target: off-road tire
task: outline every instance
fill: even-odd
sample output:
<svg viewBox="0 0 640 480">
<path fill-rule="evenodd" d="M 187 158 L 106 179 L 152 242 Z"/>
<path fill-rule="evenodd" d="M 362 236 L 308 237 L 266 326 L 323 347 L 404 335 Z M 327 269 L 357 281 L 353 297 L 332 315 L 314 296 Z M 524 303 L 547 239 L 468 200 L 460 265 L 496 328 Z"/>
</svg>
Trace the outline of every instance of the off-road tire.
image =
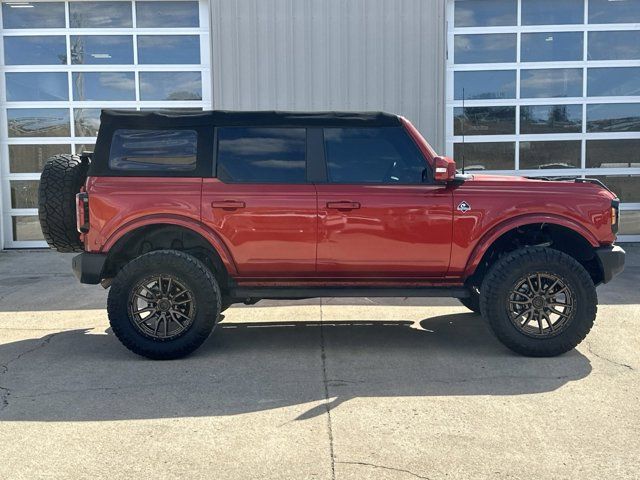
<svg viewBox="0 0 640 480">
<path fill-rule="evenodd" d="M 461 304 L 470 310 L 476 313 L 480 313 L 480 296 L 478 292 L 474 287 L 470 291 L 470 296 L 465 298 L 458 298 Z"/>
<path fill-rule="evenodd" d="M 537 357 L 547 357 L 560 355 L 576 347 L 586 336 L 594 324 L 597 310 L 597 296 L 594 284 L 590 276 L 582 265 L 569 255 L 553 249 L 538 247 L 530 247 L 517 250 L 507 254 L 495 263 L 484 278 L 480 291 L 480 303 L 481 313 L 499 340 L 512 351 L 523 355 Z M 572 290 L 574 297 L 574 312 L 564 328 L 553 336 L 534 338 L 523 333 L 511 322 L 508 311 L 507 302 L 510 291 L 522 276 L 534 272 L 548 272 L 562 278 L 563 282 Z"/>
<path fill-rule="evenodd" d="M 62 154 L 51 157 L 45 164 L 40 181 L 38 195 L 38 211 L 40 224 L 45 239 L 51 248 L 63 253 L 83 251 L 83 246 L 76 225 L 76 195 L 84 184 L 87 177 L 88 161 L 82 161 L 78 155 Z"/>
<path fill-rule="evenodd" d="M 164 360 L 181 358 L 195 351 L 209 336 L 217 323 L 221 307 L 219 286 L 212 272 L 201 261 L 186 253 L 174 250 L 158 250 L 140 256 L 126 264 L 114 279 L 109 292 L 107 304 L 108 315 L 112 330 L 125 347 L 137 354 L 151 359 Z M 192 323 L 183 334 L 174 339 L 160 340 L 146 336 L 135 327 L 129 313 L 129 300 L 135 286 L 145 278 L 157 274 L 170 275 L 180 280 L 192 293 L 195 300 L 196 309 Z"/>
</svg>

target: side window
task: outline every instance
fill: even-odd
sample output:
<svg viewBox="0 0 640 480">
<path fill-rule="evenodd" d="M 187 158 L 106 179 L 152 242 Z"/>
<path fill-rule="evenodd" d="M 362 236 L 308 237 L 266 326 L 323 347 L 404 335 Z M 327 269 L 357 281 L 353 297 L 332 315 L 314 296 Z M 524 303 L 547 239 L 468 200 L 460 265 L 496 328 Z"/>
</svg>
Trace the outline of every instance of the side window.
<svg viewBox="0 0 640 480">
<path fill-rule="evenodd" d="M 306 128 L 261 128 L 223 127 L 218 129 L 217 177 L 224 182 L 235 183 L 306 183 Z"/>
<path fill-rule="evenodd" d="M 386 127 L 382 128 L 325 128 L 324 133 L 328 180 L 333 183 L 374 184 L 419 184 L 428 181 L 430 173 L 426 161 L 419 150 L 402 127 Z"/>
<path fill-rule="evenodd" d="M 197 146 L 197 132 L 193 130 L 147 130 L 119 129 L 114 132 L 111 144 L 109 159 L 109 168 L 115 170 L 159 172 L 187 172 L 195 170 L 196 166 Z"/>
</svg>

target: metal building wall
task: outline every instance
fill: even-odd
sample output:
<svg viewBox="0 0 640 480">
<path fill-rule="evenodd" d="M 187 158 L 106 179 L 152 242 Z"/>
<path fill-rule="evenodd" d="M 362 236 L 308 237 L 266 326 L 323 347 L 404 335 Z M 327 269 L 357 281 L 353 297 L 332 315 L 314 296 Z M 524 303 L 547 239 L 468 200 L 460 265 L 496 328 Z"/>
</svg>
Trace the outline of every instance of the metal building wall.
<svg viewBox="0 0 640 480">
<path fill-rule="evenodd" d="M 416 125 L 437 150 L 444 152 L 445 48 L 445 0 L 211 0 L 213 102 L 216 109 L 365 110 L 381 110 L 402 114 Z"/>
</svg>

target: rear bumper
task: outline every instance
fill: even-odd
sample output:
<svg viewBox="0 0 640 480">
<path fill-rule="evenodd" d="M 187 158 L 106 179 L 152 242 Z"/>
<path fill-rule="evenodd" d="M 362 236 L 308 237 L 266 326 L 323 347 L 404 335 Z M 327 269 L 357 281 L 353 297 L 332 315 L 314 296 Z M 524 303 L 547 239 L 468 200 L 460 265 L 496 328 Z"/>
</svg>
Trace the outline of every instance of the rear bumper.
<svg viewBox="0 0 640 480">
<path fill-rule="evenodd" d="M 595 250 L 599 262 L 602 270 L 603 276 L 602 283 L 607 283 L 624 270 L 625 257 L 626 253 L 622 248 L 616 245 L 610 245 L 612 246 L 602 247 Z"/>
<path fill-rule="evenodd" d="M 81 283 L 90 284 L 98 284 L 101 282 L 103 269 L 107 258 L 107 254 L 91 253 L 84 252 L 72 258 L 72 268 L 75 275 Z"/>
</svg>

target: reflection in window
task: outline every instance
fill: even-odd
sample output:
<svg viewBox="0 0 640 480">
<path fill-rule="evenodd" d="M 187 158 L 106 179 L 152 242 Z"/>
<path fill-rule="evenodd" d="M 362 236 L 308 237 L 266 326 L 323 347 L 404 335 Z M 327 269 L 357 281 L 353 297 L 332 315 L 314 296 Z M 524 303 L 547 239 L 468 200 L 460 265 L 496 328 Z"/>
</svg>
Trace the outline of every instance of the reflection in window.
<svg viewBox="0 0 640 480">
<path fill-rule="evenodd" d="M 636 0 L 589 0 L 589 24 L 604 23 L 636 23 L 640 22 L 640 3 Z"/>
<path fill-rule="evenodd" d="M 515 142 L 509 142 L 467 143 L 464 144 L 458 143 L 454 145 L 454 158 L 458 166 L 461 167 L 464 159 L 465 171 L 469 172 L 473 171 L 496 170 L 515 170 Z"/>
<path fill-rule="evenodd" d="M 580 133 L 582 130 L 582 105 L 537 105 L 533 106 L 520 106 L 520 134 L 565 133 Z"/>
<path fill-rule="evenodd" d="M 573 24 L 580 24 L 584 22 L 584 0 L 522 0 L 521 6 L 522 10 L 521 15 L 522 25 L 550 25 Z"/>
<path fill-rule="evenodd" d="M 140 35 L 137 37 L 138 51 L 138 62 L 141 64 L 200 64 L 200 37 L 197 35 Z"/>
<path fill-rule="evenodd" d="M 523 33 L 521 39 L 521 61 L 526 62 L 569 61 L 577 61 L 583 59 L 583 36 L 582 32 L 547 32 L 543 33 Z"/>
<path fill-rule="evenodd" d="M 74 109 L 74 119 L 75 137 L 93 137 L 97 135 L 100 124 L 100 119 L 101 109 Z"/>
<path fill-rule="evenodd" d="M 11 208 L 15 209 L 24 208 L 38 208 L 38 190 L 39 180 L 13 180 L 10 182 L 11 202 Z"/>
<path fill-rule="evenodd" d="M 192 130 L 136 130 L 120 129 L 115 131 L 111 144 L 109 160 L 110 168 L 116 170 L 141 171 L 169 171 L 182 172 L 193 171 L 196 167 L 197 143 L 197 133 Z"/>
<path fill-rule="evenodd" d="M 582 69 L 576 68 L 571 69 L 547 69 L 521 70 L 521 98 L 568 97 L 581 97 L 583 89 L 582 74 Z"/>
<path fill-rule="evenodd" d="M 587 105 L 587 132 L 612 132 L 635 131 L 640 131 L 640 102 L 633 104 L 595 104 Z"/>
<path fill-rule="evenodd" d="M 520 156 L 519 158 L 521 170 L 532 169 L 549 169 L 580 168 L 581 164 L 581 141 L 540 141 L 532 142 L 520 141 Z"/>
<path fill-rule="evenodd" d="M 640 59 L 640 31 L 593 31 L 588 33 L 588 60 L 633 60 Z"/>
<path fill-rule="evenodd" d="M 636 203 L 640 202 L 640 176 L 618 175 L 608 175 L 606 176 L 601 176 L 591 177 L 599 180 L 602 182 L 618 196 L 622 202 Z"/>
<path fill-rule="evenodd" d="M 640 95 L 640 67 L 610 67 L 606 68 L 588 68 L 588 96 L 633 96 Z"/>
<path fill-rule="evenodd" d="M 45 163 L 49 157 L 60 154 L 67 154 L 71 153 L 71 146 L 67 144 L 51 144 L 47 145 L 40 144 L 36 145 L 9 145 L 9 169 L 11 173 L 41 173 Z"/>
<path fill-rule="evenodd" d="M 464 107 L 464 116 L 462 107 L 454 108 L 454 135 L 486 135 L 515 134 L 515 107 L 508 106 L 504 107 Z"/>
<path fill-rule="evenodd" d="M 73 1 L 69 3 L 69 19 L 71 28 L 123 28 L 132 27 L 132 11 L 131 2 L 127 1 Z"/>
<path fill-rule="evenodd" d="M 70 48 L 72 64 L 133 64 L 133 43 L 132 36 L 122 35 L 84 35 L 80 36 L 70 36 L 71 43 Z"/>
<path fill-rule="evenodd" d="M 455 0 L 455 27 L 501 26 L 509 26 L 516 25 L 517 17 L 517 4 L 516 0 Z"/>
<path fill-rule="evenodd" d="M 140 100 L 202 100 L 202 84 L 200 72 L 140 72 Z"/>
<path fill-rule="evenodd" d="M 73 96 L 74 100 L 83 101 L 119 101 L 135 100 L 135 80 L 133 72 L 75 72 L 72 74 L 73 86 Z"/>
<path fill-rule="evenodd" d="M 3 29 L 44 28 L 65 28 L 65 8 L 63 2 L 36 2 L 28 3 L 28 8 L 25 8 L 20 5 L 16 5 L 17 2 L 2 3 Z"/>
<path fill-rule="evenodd" d="M 640 168 L 640 139 L 617 139 L 613 140 L 586 140 L 586 168 Z"/>
<path fill-rule="evenodd" d="M 44 240 L 39 220 L 37 216 L 12 216 L 13 236 L 13 241 L 40 241 Z"/>
<path fill-rule="evenodd" d="M 136 17 L 137 27 L 149 28 L 152 27 L 165 27 L 169 28 L 184 27 L 199 27 L 199 19 L 198 2 L 192 1 L 136 1 Z"/>
<path fill-rule="evenodd" d="M 230 128 L 218 128 L 217 176 L 224 182 L 263 183 L 304 183 L 306 179 L 306 128 L 246 128 L 232 127 Z"/>
<path fill-rule="evenodd" d="M 68 100 L 68 84 L 67 73 L 59 72 L 46 72 L 32 73 L 12 72 L 6 74 L 6 93 L 7 101 L 59 101 Z"/>
<path fill-rule="evenodd" d="M 516 62 L 516 34 L 479 34 L 477 35 L 455 35 L 455 47 L 454 58 L 456 64 L 475 63 L 493 63 Z"/>
<path fill-rule="evenodd" d="M 9 137 L 45 137 L 66 136 L 70 136 L 70 117 L 68 109 L 27 108 L 27 109 L 7 109 Z"/>
<path fill-rule="evenodd" d="M 66 45 L 66 40 L 65 36 L 8 36 L 4 38 L 4 53 L 5 65 L 45 65 L 66 64 L 67 60 Z"/>
<path fill-rule="evenodd" d="M 619 235 L 640 235 L 640 211 L 622 210 L 620 213 L 620 218 Z M 636 185 L 635 188 L 640 191 L 640 186 Z M 636 182 L 640 177 L 635 177 Z"/>
<path fill-rule="evenodd" d="M 497 70 L 495 71 L 463 71 L 455 72 L 454 77 L 454 92 L 456 101 L 463 99 L 463 90 L 466 99 L 492 99 L 515 98 L 516 90 L 516 72 L 513 70 Z"/>
<path fill-rule="evenodd" d="M 353 184 L 422 184 L 425 179 L 427 165 L 424 158 L 402 126 L 391 128 L 324 128 L 324 136 L 328 179 L 330 183 Z"/>
</svg>

